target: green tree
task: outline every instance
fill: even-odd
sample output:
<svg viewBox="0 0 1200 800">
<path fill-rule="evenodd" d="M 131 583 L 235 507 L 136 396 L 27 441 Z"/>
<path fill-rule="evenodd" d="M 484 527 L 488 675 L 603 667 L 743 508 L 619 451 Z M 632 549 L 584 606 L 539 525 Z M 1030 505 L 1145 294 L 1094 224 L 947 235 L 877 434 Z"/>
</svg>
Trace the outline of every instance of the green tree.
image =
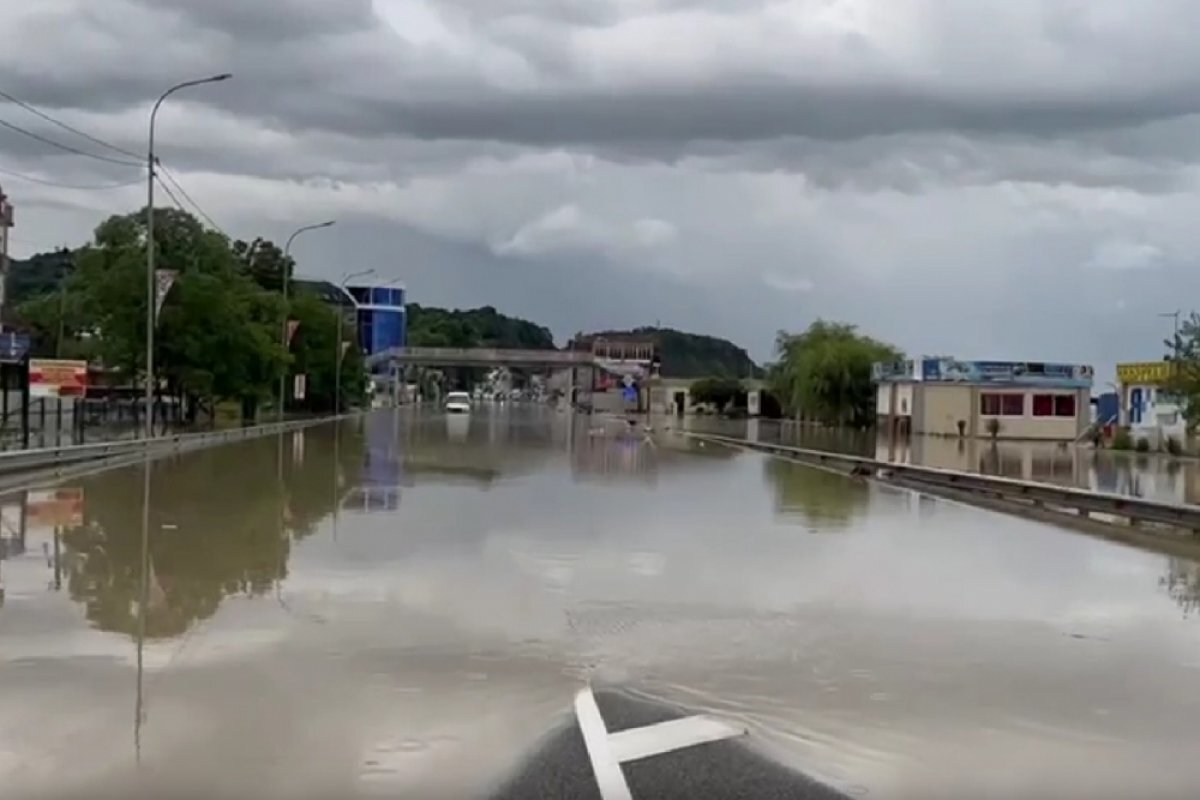
<svg viewBox="0 0 1200 800">
<path fill-rule="evenodd" d="M 156 329 L 156 376 L 165 382 L 170 392 L 191 400 L 189 407 L 196 408 L 223 399 L 238 399 L 249 411 L 265 396 L 287 362 L 277 334 L 283 323 L 284 307 L 278 295 L 260 290 L 221 234 L 206 228 L 190 214 L 168 208 L 155 213 L 155 235 L 159 266 L 179 273 L 162 307 Z M 110 217 L 97 227 L 93 243 L 78 251 L 75 268 L 64 285 L 61 301 L 44 297 L 23 306 L 23 312 L 42 339 L 46 339 L 55 301 L 67 310 L 67 329 L 88 346 L 82 349 L 105 365 L 140 381 L 145 374 L 146 266 L 145 212 Z"/>
<path fill-rule="evenodd" d="M 859 333 L 854 325 L 817 320 L 804 332 L 796 335 L 780 331 L 776 344 L 779 360 L 770 370 L 769 379 L 772 389 L 791 413 L 803 413 L 828 424 L 860 426 L 871 424 L 875 415 L 875 391 L 872 379 L 872 365 L 876 362 L 899 360 L 903 355 L 896 348 Z"/>
<path fill-rule="evenodd" d="M 408 342 L 414 346 L 443 347 L 484 347 L 510 349 L 554 349 L 553 336 L 548 329 L 525 320 L 506 316 L 490 306 L 467 310 L 453 310 L 410 304 L 407 308 Z"/>
<path fill-rule="evenodd" d="M 328 411 L 335 407 L 334 383 L 337 376 L 338 325 L 345 325 L 342 315 L 310 292 L 301 291 L 291 301 L 290 318 L 298 323 L 291 345 L 292 363 L 289 374 L 304 374 L 306 378 L 305 400 L 297 405 L 312 411 Z M 343 404 L 351 405 L 361 402 L 365 391 L 362 353 L 355 342 L 352 330 L 343 330 L 341 338 L 344 352 L 340 377 Z"/>
<path fill-rule="evenodd" d="M 295 261 L 289 256 L 285 256 L 281 248 L 272 241 L 259 237 L 248 243 L 241 240 L 234 241 L 231 250 L 240 263 L 242 270 L 262 289 L 275 292 L 282 292 L 282 276 L 286 273 L 290 278 L 294 273 Z"/>
<path fill-rule="evenodd" d="M 722 410 L 731 405 L 738 406 L 745 406 L 747 393 L 741 382 L 735 378 L 719 377 L 711 377 L 695 381 L 689 388 L 689 396 L 694 403 L 713 404 L 718 410 Z"/>
<path fill-rule="evenodd" d="M 1172 364 L 1171 374 L 1166 387 L 1176 397 L 1190 433 L 1195 432 L 1200 423 L 1200 315 L 1193 311 L 1187 319 L 1183 320 L 1176 337 L 1165 342 L 1168 352 L 1166 357 Z"/>
</svg>

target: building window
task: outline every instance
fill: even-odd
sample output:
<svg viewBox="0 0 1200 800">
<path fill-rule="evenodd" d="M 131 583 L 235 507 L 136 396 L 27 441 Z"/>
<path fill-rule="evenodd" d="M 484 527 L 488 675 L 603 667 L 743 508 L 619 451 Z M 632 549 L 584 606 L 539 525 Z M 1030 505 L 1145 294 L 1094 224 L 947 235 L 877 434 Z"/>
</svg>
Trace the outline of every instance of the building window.
<svg viewBox="0 0 1200 800">
<path fill-rule="evenodd" d="M 1035 417 L 1047 417 L 1054 416 L 1054 396 L 1049 394 L 1034 394 L 1032 400 L 1032 415 Z"/>
<path fill-rule="evenodd" d="M 980 398 L 980 416 L 997 416 L 1018 417 L 1024 415 L 1024 395 L 1011 393 L 981 393 Z"/>
<path fill-rule="evenodd" d="M 1035 394 L 1032 401 L 1033 417 L 1076 417 L 1076 396 L 1071 394 Z"/>
<path fill-rule="evenodd" d="M 1077 412 L 1076 409 L 1076 395 L 1056 395 L 1054 401 L 1054 415 L 1057 417 L 1075 417 Z"/>
</svg>

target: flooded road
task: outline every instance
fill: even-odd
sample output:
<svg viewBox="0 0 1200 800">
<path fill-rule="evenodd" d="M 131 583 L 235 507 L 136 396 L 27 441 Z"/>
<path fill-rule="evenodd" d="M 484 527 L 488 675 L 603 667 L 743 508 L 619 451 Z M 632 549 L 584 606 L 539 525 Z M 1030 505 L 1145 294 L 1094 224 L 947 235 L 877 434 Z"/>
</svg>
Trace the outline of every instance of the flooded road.
<svg viewBox="0 0 1200 800">
<path fill-rule="evenodd" d="M 572 721 L 574 694 L 588 682 L 744 725 L 751 748 L 857 797 L 1194 797 L 1200 774 L 1194 746 L 1200 735 L 1200 565 L 1021 520 L 743 453 L 548 412 L 482 409 L 467 419 L 381 411 L 361 420 L 193 453 L 152 464 L 145 540 L 142 466 L 114 469 L 60 487 L 0 497 L 0 581 L 0 786 L 4 797 L 215 796 L 296 797 L 490 797 L 554 729 Z"/>
<path fill-rule="evenodd" d="M 683 419 L 684 429 L 810 449 L 853 454 L 880 460 L 1007 477 L 1176 503 L 1200 504 L 1200 458 L 1173 457 L 1160 453 L 1140 453 L 1093 448 L 1090 444 L 1072 445 L 1060 442 L 997 440 L 931 436 L 897 437 L 890 441 L 885 431 L 829 429 L 814 425 L 774 420 L 732 420 L 698 416 Z"/>
</svg>

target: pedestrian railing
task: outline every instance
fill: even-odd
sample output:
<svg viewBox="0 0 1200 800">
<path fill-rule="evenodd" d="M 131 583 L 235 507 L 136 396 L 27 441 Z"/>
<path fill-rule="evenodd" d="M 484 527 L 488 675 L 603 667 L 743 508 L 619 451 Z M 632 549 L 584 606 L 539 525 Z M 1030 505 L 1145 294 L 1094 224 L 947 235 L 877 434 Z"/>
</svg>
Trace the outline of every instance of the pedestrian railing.
<svg viewBox="0 0 1200 800">
<path fill-rule="evenodd" d="M 686 432 L 686 437 L 761 451 L 798 461 L 854 474 L 885 479 L 913 487 L 940 490 L 954 494 L 1017 502 L 1030 506 L 1069 512 L 1081 518 L 1095 518 L 1099 521 L 1123 520 L 1132 526 L 1149 523 L 1169 526 L 1200 534 L 1200 506 L 1162 501 L 1038 482 L 902 463 L 897 463 L 847 454 L 753 441 L 713 434 Z"/>
</svg>

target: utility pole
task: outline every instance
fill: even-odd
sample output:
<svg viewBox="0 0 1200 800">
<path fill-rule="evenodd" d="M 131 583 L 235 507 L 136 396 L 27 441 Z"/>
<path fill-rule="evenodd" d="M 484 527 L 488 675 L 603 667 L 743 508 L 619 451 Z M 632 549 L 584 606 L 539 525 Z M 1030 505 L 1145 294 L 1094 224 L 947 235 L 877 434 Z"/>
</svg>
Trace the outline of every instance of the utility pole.
<svg viewBox="0 0 1200 800">
<path fill-rule="evenodd" d="M 157 279 L 155 265 L 156 249 L 154 235 L 154 182 L 156 178 L 155 127 L 157 114 L 164 101 L 171 95 L 179 90 L 200 85 L 225 81 L 232 77 L 228 72 L 213 76 L 179 83 L 169 88 L 157 99 L 150 114 L 147 156 L 146 248 L 147 252 L 146 285 L 146 377 L 144 390 L 145 422 L 144 434 L 146 439 L 153 438 L 154 370 L 154 341 L 156 306 L 156 287 Z"/>
<path fill-rule="evenodd" d="M 288 332 L 288 320 L 290 313 L 288 306 L 290 274 L 289 269 L 290 251 L 292 244 L 296 237 L 305 232 L 329 227 L 335 224 L 334 220 L 303 226 L 292 233 L 286 241 L 283 257 L 281 284 L 284 307 L 284 313 L 281 334 L 281 347 L 286 355 L 289 349 Z M 279 381 L 277 421 L 283 423 L 286 396 L 286 385 L 288 374 L 286 366 L 281 372 Z"/>
<path fill-rule="evenodd" d="M 13 209 L 1 186 L 0 188 L 0 330 L 3 330 L 3 324 L 7 316 L 6 311 L 6 290 L 9 271 L 9 230 L 13 225 Z"/>
<path fill-rule="evenodd" d="M 1176 310 L 1172 312 L 1162 312 L 1157 315 L 1162 318 L 1173 318 L 1173 331 L 1172 348 L 1174 360 L 1178 361 L 1180 353 L 1180 337 L 1179 339 L 1181 310 Z"/>
<path fill-rule="evenodd" d="M 343 345 L 343 335 L 345 324 L 341 308 L 341 300 L 348 296 L 346 288 L 350 280 L 375 274 L 375 270 L 371 268 L 366 270 L 344 274 L 340 283 L 339 307 L 337 311 L 337 331 L 335 353 L 334 404 L 335 416 L 340 416 L 341 410 L 341 368 Z M 358 313 L 358 304 L 351 298 L 354 309 L 354 327 L 357 335 Z"/>
</svg>

